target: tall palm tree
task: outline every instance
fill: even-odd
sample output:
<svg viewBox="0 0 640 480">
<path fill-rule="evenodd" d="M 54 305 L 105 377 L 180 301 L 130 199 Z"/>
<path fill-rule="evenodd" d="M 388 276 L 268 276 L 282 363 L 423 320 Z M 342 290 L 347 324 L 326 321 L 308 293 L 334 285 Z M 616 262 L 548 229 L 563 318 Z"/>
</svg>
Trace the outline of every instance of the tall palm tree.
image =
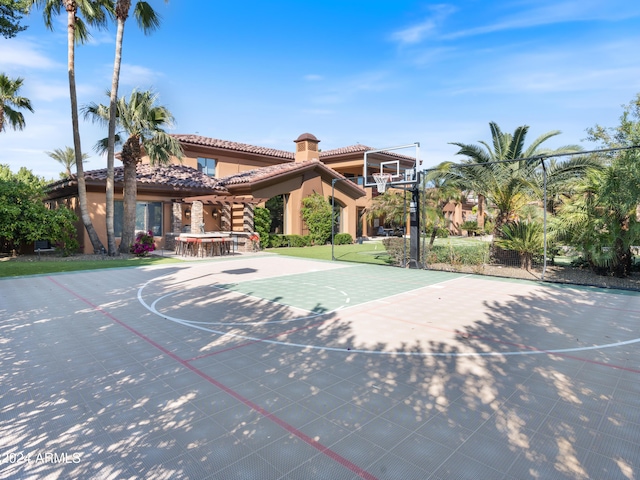
<svg viewBox="0 0 640 480">
<path fill-rule="evenodd" d="M 149 91 L 140 91 L 134 90 L 128 100 L 121 96 L 116 105 L 116 121 L 122 132 L 115 135 L 115 143 L 122 143 L 122 148 L 120 156 L 124 166 L 124 207 L 123 226 L 120 245 L 120 253 L 127 253 L 134 240 L 135 230 L 137 189 L 136 178 L 136 168 L 146 154 L 151 164 L 169 164 L 172 157 L 183 159 L 183 152 L 180 143 L 173 137 L 165 132 L 164 128 L 172 125 L 173 117 L 167 108 L 156 104 L 159 95 Z M 85 116 L 106 124 L 110 116 L 110 108 L 104 105 L 90 104 L 83 109 Z M 98 148 L 103 151 L 107 148 L 108 138 L 99 142 Z M 123 141 L 125 134 L 127 138 Z"/>
<path fill-rule="evenodd" d="M 114 224 L 114 167 L 115 145 L 116 115 L 116 106 L 118 93 L 125 23 L 128 18 L 132 0 L 116 0 L 115 5 L 115 15 L 117 23 L 115 54 L 109 109 L 111 113 L 108 126 L 107 165 L 106 194 L 106 218 L 107 240 L 109 255 L 115 255 L 116 251 Z M 150 5 L 144 1 L 137 1 L 134 8 L 134 15 L 140 28 L 147 34 L 159 27 L 159 17 Z"/>
<path fill-rule="evenodd" d="M 482 218 L 485 199 L 493 205 L 497 211 L 494 226 L 494 234 L 500 235 L 501 229 L 504 224 L 515 219 L 519 210 L 527 204 L 540 189 L 539 180 L 540 163 L 530 159 L 542 155 L 555 155 L 580 151 L 581 147 L 577 145 L 568 145 L 553 150 L 540 147 L 544 142 L 561 133 L 556 130 L 542 134 L 532 144 L 524 148 L 529 126 L 519 126 L 512 134 L 502 132 L 497 123 L 491 122 L 492 146 L 481 140 L 481 146 L 454 142 L 461 149 L 456 153 L 467 158 L 460 164 L 445 162 L 438 166 L 439 176 L 463 189 L 475 192 L 479 198 L 478 218 Z M 571 160 L 563 163 L 564 168 L 555 170 L 558 175 L 566 171 L 584 171 L 588 162 Z"/>
<path fill-rule="evenodd" d="M 77 173 L 79 202 L 81 218 L 95 252 L 105 250 L 92 224 L 88 209 L 79 127 L 77 96 L 75 76 L 75 43 L 85 43 L 89 37 L 87 25 L 102 27 L 106 26 L 108 18 L 113 13 L 113 6 L 111 0 L 27 0 L 28 7 L 42 8 L 46 27 L 53 30 L 53 17 L 61 13 L 63 8 L 67 14 L 67 39 L 68 73 L 70 96 L 72 126 Z M 82 14 L 82 19 L 77 15 Z"/>
<path fill-rule="evenodd" d="M 65 167 L 65 172 L 61 175 L 68 177 L 72 176 L 72 166 L 75 165 L 76 159 L 74 149 L 71 147 L 67 146 L 63 149 L 56 149 L 52 151 L 45 152 L 47 155 L 61 164 Z M 83 161 L 90 157 L 85 153 L 82 154 Z"/>
<path fill-rule="evenodd" d="M 7 125 L 16 130 L 22 130 L 25 125 L 24 115 L 16 109 L 26 109 L 34 113 L 29 99 L 18 95 L 18 92 L 23 83 L 23 79 L 18 77 L 14 79 L 9 78 L 6 74 L 2 73 L 0 76 L 0 132 L 4 131 Z"/>
</svg>

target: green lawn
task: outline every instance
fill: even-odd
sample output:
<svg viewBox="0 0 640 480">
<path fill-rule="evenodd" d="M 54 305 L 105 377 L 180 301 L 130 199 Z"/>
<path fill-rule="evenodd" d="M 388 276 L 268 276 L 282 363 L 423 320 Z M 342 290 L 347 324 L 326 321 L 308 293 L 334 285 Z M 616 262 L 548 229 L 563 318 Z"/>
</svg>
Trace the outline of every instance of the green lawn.
<svg viewBox="0 0 640 480">
<path fill-rule="evenodd" d="M 384 247 L 381 242 L 366 242 L 362 244 L 342 245 L 334 245 L 334 255 L 336 260 L 385 265 L 391 264 L 391 260 Z M 323 246 L 303 247 L 293 247 L 273 248 L 265 250 L 266 252 L 289 256 L 325 260 L 331 260 L 332 250 L 330 245 Z"/>
<path fill-rule="evenodd" d="M 111 268 L 134 267 L 180 262 L 180 260 L 153 256 L 151 257 L 141 258 L 135 257 L 127 259 L 107 259 L 86 260 L 85 257 L 78 257 L 77 260 L 72 257 L 67 259 L 53 258 L 40 260 L 34 259 L 30 261 L 10 259 L 0 259 L 0 277 L 9 277 L 56 273 L 63 272 Z"/>
</svg>

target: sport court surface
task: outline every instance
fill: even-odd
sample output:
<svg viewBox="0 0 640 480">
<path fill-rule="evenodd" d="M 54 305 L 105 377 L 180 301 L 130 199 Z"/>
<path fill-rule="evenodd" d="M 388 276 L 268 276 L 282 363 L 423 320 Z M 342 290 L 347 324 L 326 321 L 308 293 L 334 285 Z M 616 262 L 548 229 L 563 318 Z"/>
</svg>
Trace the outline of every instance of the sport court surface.
<svg viewBox="0 0 640 480">
<path fill-rule="evenodd" d="M 0 286 L 0 478 L 309 479 L 409 479 L 640 478 L 640 294 L 501 280 L 476 276 L 268 256 L 248 256 L 154 267 L 107 270 L 2 280 Z"/>
</svg>

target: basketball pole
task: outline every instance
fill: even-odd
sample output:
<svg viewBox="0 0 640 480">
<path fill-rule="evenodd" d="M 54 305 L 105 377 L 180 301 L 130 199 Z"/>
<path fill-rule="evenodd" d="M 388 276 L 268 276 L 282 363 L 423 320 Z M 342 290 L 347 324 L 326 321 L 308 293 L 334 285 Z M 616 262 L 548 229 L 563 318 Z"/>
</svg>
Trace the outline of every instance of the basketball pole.
<svg viewBox="0 0 640 480">
<path fill-rule="evenodd" d="M 421 268 L 420 259 L 420 199 L 419 182 L 421 172 L 416 171 L 416 181 L 414 185 L 411 189 L 411 199 L 409 211 L 410 219 L 410 229 L 409 233 L 410 237 L 410 243 L 409 268 Z"/>
</svg>

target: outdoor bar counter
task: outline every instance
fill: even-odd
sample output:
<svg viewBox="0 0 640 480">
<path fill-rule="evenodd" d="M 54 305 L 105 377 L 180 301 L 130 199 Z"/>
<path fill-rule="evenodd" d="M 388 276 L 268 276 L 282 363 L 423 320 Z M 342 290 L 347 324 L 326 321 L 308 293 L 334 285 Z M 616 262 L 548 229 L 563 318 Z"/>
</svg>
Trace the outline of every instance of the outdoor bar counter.
<svg viewBox="0 0 640 480">
<path fill-rule="evenodd" d="M 204 233 L 182 233 L 176 240 L 175 253 L 184 256 L 205 257 L 223 255 L 227 255 L 235 253 L 235 242 L 231 232 L 208 232 Z"/>
</svg>

